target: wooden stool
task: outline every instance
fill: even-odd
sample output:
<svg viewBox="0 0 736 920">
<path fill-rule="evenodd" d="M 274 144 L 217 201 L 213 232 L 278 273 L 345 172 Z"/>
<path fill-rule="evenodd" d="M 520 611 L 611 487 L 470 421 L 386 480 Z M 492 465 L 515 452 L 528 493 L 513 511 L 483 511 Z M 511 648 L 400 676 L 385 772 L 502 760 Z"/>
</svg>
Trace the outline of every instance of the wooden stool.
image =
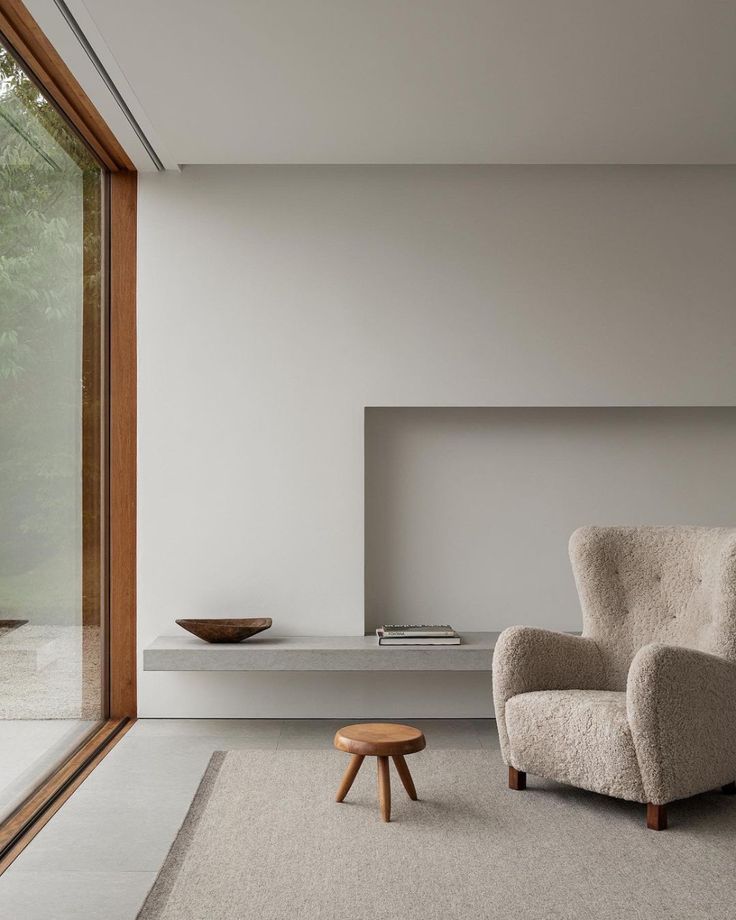
<svg viewBox="0 0 736 920">
<path fill-rule="evenodd" d="M 336 796 L 336 802 L 343 802 L 366 756 L 376 756 L 378 767 L 378 793 L 382 817 L 385 822 L 390 821 L 391 801 L 390 782 L 388 758 L 392 758 L 405 789 L 412 801 L 417 799 L 416 790 L 404 755 L 420 751 L 427 745 L 422 731 L 408 725 L 389 723 L 363 723 L 342 727 L 336 734 L 334 740 L 335 747 L 352 755 Z"/>
</svg>

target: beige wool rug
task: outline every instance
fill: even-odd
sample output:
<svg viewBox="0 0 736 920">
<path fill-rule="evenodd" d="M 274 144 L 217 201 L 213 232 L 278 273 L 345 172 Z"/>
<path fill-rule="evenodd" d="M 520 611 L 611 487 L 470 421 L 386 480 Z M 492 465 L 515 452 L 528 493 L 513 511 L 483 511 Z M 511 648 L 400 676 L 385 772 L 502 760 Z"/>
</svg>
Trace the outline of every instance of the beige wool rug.
<svg viewBox="0 0 736 920">
<path fill-rule="evenodd" d="M 525 793 L 505 789 L 505 771 L 497 751 L 427 750 L 408 758 L 421 801 L 409 802 L 392 767 L 393 822 L 382 824 L 377 807 L 375 759 L 367 759 L 343 805 L 333 799 L 348 757 L 333 751 L 229 752 L 214 755 L 186 819 L 139 916 L 139 920 L 457 920 L 726 920 L 736 915 L 736 798 L 714 793 L 671 805 L 669 831 L 659 833 L 645 830 L 643 806 L 618 801 L 531 777 Z"/>
</svg>

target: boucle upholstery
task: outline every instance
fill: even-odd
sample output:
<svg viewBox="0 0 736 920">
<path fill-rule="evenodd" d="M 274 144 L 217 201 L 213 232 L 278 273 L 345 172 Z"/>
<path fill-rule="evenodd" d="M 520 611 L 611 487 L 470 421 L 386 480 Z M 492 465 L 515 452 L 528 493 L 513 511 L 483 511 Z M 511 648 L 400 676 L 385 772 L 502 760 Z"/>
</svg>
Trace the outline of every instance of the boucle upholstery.
<svg viewBox="0 0 736 920">
<path fill-rule="evenodd" d="M 608 670 L 606 684 L 612 689 L 625 690 L 629 666 L 641 646 L 653 642 L 694 648 L 736 661 L 736 529 L 689 527 L 661 527 L 613 528 L 583 527 L 572 534 L 569 547 L 572 566 L 583 612 L 584 634 L 600 646 Z"/>
<path fill-rule="evenodd" d="M 516 626 L 503 632 L 495 649 L 493 669 L 494 699 L 503 759 L 515 768 L 625 799 L 663 804 L 736 780 L 736 529 L 686 527 L 582 528 L 570 539 L 570 555 L 583 613 L 582 637 Z"/>
<path fill-rule="evenodd" d="M 718 787 L 736 779 L 736 665 L 722 658 L 689 648 L 651 644 L 641 649 L 632 663 L 627 690 L 627 714 L 637 753 L 647 800 L 659 804 Z"/>
<path fill-rule="evenodd" d="M 506 701 L 516 695 L 538 690 L 595 689 L 603 687 L 604 666 L 600 650 L 592 640 L 530 627 L 517 626 L 506 629 L 500 636 L 495 649 L 492 669 L 496 717 L 502 752 L 506 753 L 508 746 L 505 713 Z"/>
<path fill-rule="evenodd" d="M 647 801 L 642 783 L 631 731 L 627 717 L 625 693 L 596 690 L 565 690 L 561 691 L 534 691 L 513 696 L 506 705 L 506 720 L 511 741 L 511 757 L 513 764 L 523 764 L 523 771 L 542 776 L 553 776 L 560 781 L 583 788 L 641 802 Z"/>
</svg>

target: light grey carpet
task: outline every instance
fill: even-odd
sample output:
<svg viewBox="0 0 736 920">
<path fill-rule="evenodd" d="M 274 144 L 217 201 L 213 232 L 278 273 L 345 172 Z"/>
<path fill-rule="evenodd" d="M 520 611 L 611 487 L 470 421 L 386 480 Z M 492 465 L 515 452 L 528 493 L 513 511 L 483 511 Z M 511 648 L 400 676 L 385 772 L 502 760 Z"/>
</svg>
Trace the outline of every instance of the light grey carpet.
<svg viewBox="0 0 736 920">
<path fill-rule="evenodd" d="M 497 751 L 426 751 L 408 757 L 421 801 L 409 802 L 392 767 L 393 821 L 381 823 L 376 799 L 374 759 L 367 759 L 345 803 L 338 805 L 332 800 L 348 757 L 332 751 L 231 752 L 215 754 L 184 824 L 144 906 L 138 920 L 286 920 L 455 920 L 707 920 L 733 916 L 736 887 L 736 798 L 714 793 L 671 805 L 669 831 L 657 833 L 645 829 L 643 807 L 587 793 L 530 777 L 526 793 L 505 789 L 505 772 Z"/>
</svg>

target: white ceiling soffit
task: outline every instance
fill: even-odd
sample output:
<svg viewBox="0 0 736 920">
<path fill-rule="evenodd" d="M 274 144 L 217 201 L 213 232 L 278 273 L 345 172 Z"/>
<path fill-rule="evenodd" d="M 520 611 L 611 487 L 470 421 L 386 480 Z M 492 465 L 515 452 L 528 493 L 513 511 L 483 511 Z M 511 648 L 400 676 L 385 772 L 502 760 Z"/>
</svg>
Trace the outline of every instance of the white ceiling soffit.
<svg viewBox="0 0 736 920">
<path fill-rule="evenodd" d="M 736 164 L 736 0 L 208 0 L 73 0 L 72 6 L 87 35 L 167 163 L 543 163 Z M 54 3 L 37 1 L 31 9 Z"/>
<path fill-rule="evenodd" d="M 139 171 L 154 171 L 162 166 L 168 169 L 178 169 L 176 160 L 171 156 L 164 141 L 148 118 L 140 103 L 81 0 L 66 0 L 58 4 L 53 0 L 24 0 L 26 6 L 114 133 Z M 148 144 L 148 150 L 118 102 L 64 14 L 63 7 L 68 10 L 128 109 L 130 115 Z"/>
</svg>

